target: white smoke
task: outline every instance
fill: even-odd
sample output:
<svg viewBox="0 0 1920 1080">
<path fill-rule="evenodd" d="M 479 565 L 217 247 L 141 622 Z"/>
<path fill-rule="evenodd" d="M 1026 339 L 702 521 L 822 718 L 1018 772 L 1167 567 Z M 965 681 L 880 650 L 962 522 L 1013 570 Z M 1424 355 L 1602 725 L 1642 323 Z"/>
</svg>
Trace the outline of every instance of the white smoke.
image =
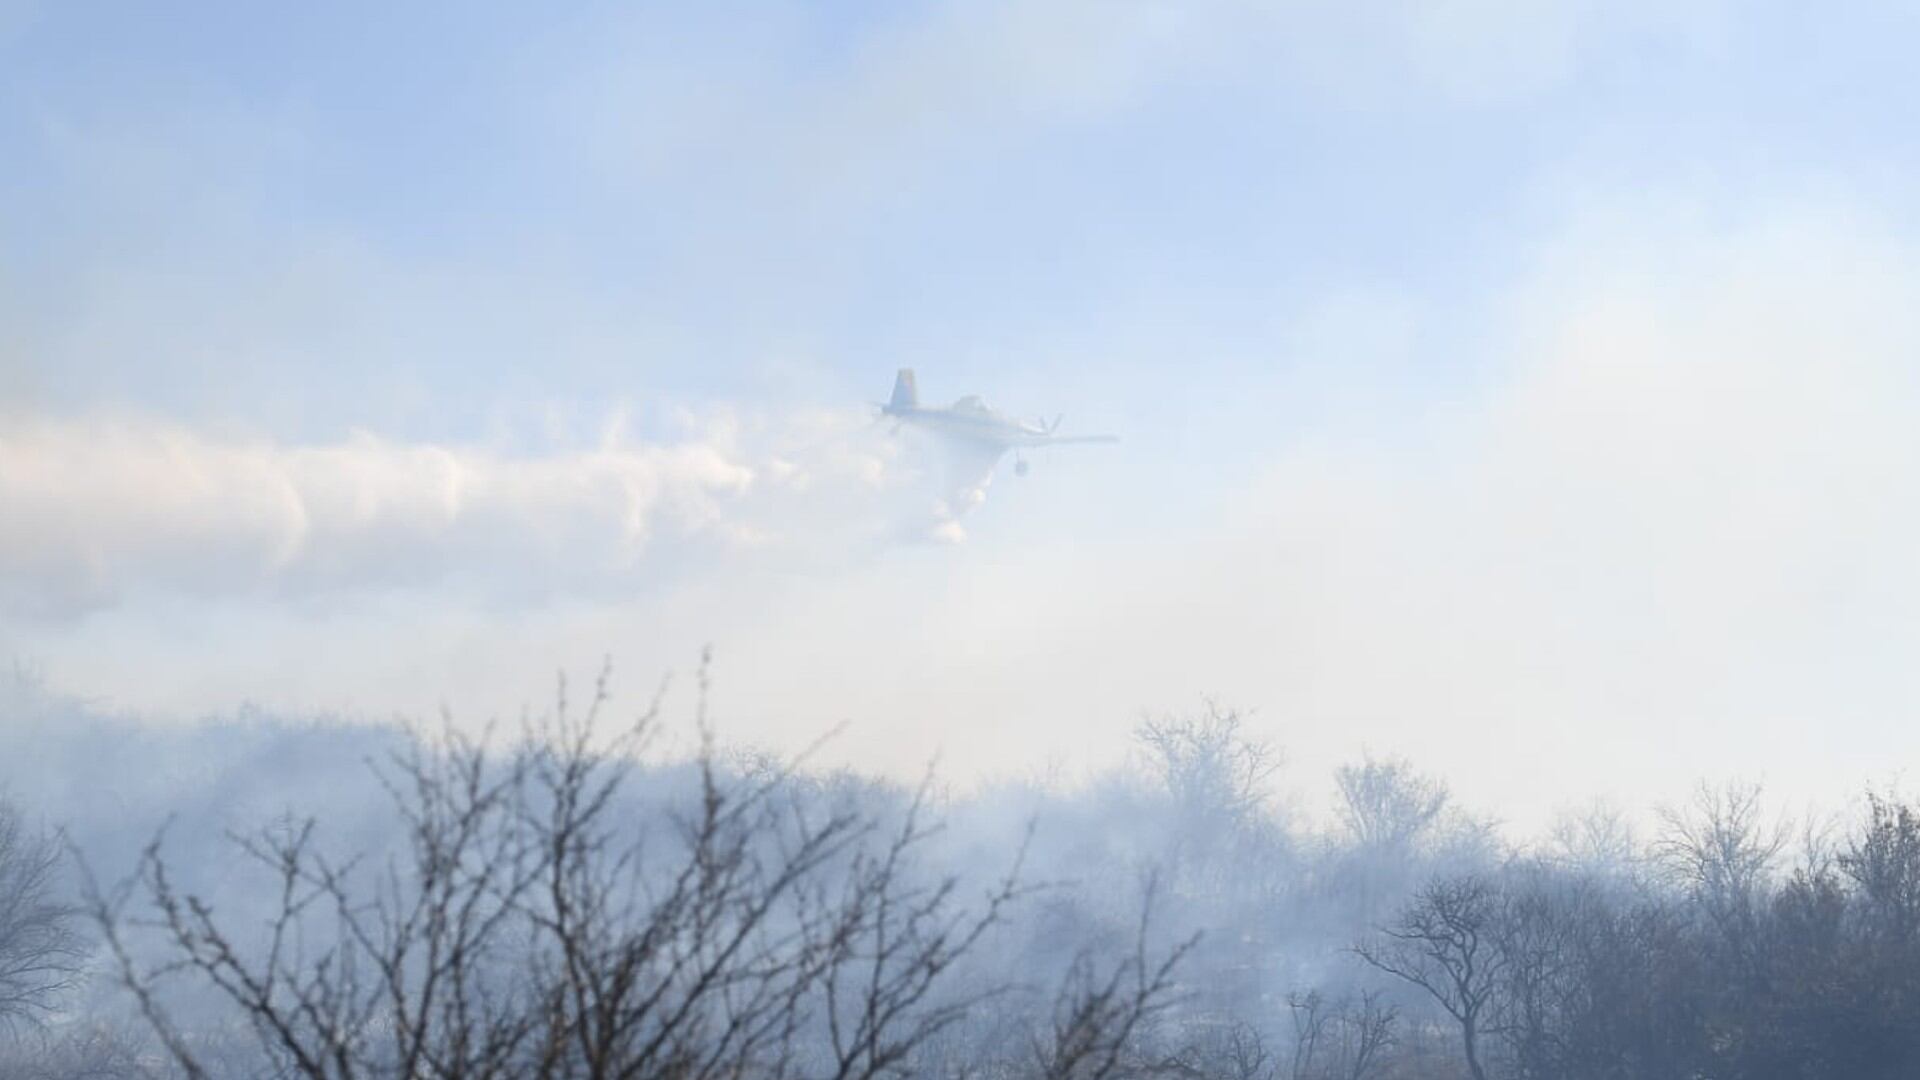
<svg viewBox="0 0 1920 1080">
<path fill-rule="evenodd" d="M 328 445 L 286 445 L 258 439 L 223 439 L 152 419 L 21 419 L 0 426 L 0 613 L 58 618 L 114 604 L 135 591 L 157 589 L 208 595 L 436 586 L 523 597 L 644 587 L 686 560 L 746 555 L 822 558 L 955 524 L 948 516 L 912 524 L 906 501 L 921 477 L 900 444 L 867 431 L 854 416 L 819 414 L 788 418 L 775 430 L 746 435 L 728 423 L 683 441 L 641 444 L 614 434 L 595 447 L 516 456 L 476 446 L 406 443 L 362 433 Z"/>
</svg>

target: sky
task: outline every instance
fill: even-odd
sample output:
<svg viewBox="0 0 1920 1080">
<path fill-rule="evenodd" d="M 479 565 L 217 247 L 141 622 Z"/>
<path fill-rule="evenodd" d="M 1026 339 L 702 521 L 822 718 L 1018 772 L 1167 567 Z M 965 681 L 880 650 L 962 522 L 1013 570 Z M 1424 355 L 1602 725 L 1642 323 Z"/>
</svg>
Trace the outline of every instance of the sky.
<svg viewBox="0 0 1920 1080">
<path fill-rule="evenodd" d="M 1550 0 L 855 2 L 311 5 L 0 0 L 0 652 L 68 691 L 164 725 L 255 706 L 297 715 L 511 717 L 607 662 L 632 707 L 712 647 L 714 719 L 731 739 L 791 750 L 837 728 L 827 758 L 898 775 L 1070 777 L 1122 758 L 1139 717 L 1226 702 L 1284 750 L 1302 792 L 1362 752 L 1405 754 L 1494 815 L 1525 821 L 1587 797 L 1674 801 L 1698 778 L 1755 778 L 1790 800 L 1834 800 L 1900 778 L 1919 750 L 1920 506 L 1910 472 L 1920 450 L 1920 200 L 1908 5 Z M 1037 453 L 1029 476 L 1002 472 L 970 510 L 949 498 L 938 448 L 872 418 L 901 366 L 935 402 L 965 395 L 1122 442 Z"/>
</svg>

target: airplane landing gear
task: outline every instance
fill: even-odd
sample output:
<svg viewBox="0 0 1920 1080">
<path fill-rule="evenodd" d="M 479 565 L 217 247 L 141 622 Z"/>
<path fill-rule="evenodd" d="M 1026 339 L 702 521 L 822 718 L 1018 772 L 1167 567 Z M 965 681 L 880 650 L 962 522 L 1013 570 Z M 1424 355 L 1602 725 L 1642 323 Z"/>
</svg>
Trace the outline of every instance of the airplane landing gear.
<svg viewBox="0 0 1920 1080">
<path fill-rule="evenodd" d="M 1014 464 L 1014 471 L 1016 476 L 1023 477 L 1027 475 L 1029 471 L 1029 464 L 1024 458 L 1016 457 Z"/>
</svg>

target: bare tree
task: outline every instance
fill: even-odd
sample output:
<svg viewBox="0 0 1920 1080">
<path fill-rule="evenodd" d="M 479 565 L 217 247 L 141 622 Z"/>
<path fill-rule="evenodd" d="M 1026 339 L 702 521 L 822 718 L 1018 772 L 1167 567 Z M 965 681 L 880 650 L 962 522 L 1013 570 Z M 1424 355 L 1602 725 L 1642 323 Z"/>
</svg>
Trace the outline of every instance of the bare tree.
<svg viewBox="0 0 1920 1080">
<path fill-rule="evenodd" d="M 1193 1062 L 1192 1068 L 1199 1076 L 1221 1080 L 1274 1080 L 1279 1074 L 1278 1064 L 1259 1029 L 1241 1020 L 1233 1020 L 1222 1026 L 1209 1027 L 1208 1038 L 1188 1055 Z"/>
<path fill-rule="evenodd" d="M 1757 784 L 1730 783 L 1723 786 L 1700 785 L 1690 806 L 1684 809 L 1665 808 L 1660 812 L 1666 830 L 1656 842 L 1655 855 L 1692 894 L 1710 920 L 1720 929 L 1724 941 L 1751 971 L 1760 961 L 1753 952 L 1761 937 L 1756 933 L 1761 904 L 1769 876 L 1791 836 L 1786 822 L 1766 822 L 1761 789 Z"/>
<path fill-rule="evenodd" d="M 1511 866 L 1502 877 L 1498 898 L 1492 909 L 1491 936 L 1500 961 L 1500 978 L 1485 1028 L 1501 1037 L 1513 1075 L 1524 1080 L 1550 1080 L 1566 1075 L 1569 1034 L 1578 1016 L 1585 1010 L 1587 973 L 1582 968 L 1584 938 L 1602 918 L 1595 891 L 1586 879 L 1557 872 L 1550 864 L 1534 863 Z"/>
<path fill-rule="evenodd" d="M 1365 962 L 1424 991 L 1456 1022 L 1461 1032 L 1466 1062 L 1474 1080 L 1487 1080 L 1481 1043 L 1507 962 L 1495 942 L 1495 924 L 1499 894 L 1494 884 L 1484 876 L 1470 874 L 1436 879 L 1422 888 L 1393 924 L 1381 930 L 1377 939 L 1355 946 L 1353 952 Z"/>
<path fill-rule="evenodd" d="M 1630 820 L 1619 808 L 1605 801 L 1595 800 L 1580 808 L 1563 811 L 1556 817 L 1549 834 L 1550 849 L 1557 861 L 1575 869 L 1614 878 L 1624 877 L 1634 870 L 1640 858 L 1640 845 Z"/>
<path fill-rule="evenodd" d="M 1331 999 L 1316 990 L 1287 997 L 1296 1041 L 1287 1080 L 1368 1080 L 1381 1068 L 1383 1056 L 1393 1044 L 1397 1010 L 1373 990 Z"/>
<path fill-rule="evenodd" d="M 247 940 L 172 876 L 158 840 L 147 850 L 136 876 L 113 889 L 90 888 L 90 906 L 123 981 L 177 1067 L 195 1080 L 211 1073 L 165 1002 L 180 977 L 210 988 L 240 1012 L 273 1073 L 312 1080 L 673 1077 L 684 1080 L 805 1075 L 861 1080 L 910 1072 L 915 1049 L 953 1022 L 985 991 L 952 991 L 950 974 L 1019 893 L 1012 873 L 975 908 L 961 902 L 956 879 L 924 876 L 914 858 L 928 834 L 917 798 L 890 834 L 870 812 L 802 797 L 782 769 L 740 778 L 722 774 L 709 747 L 695 763 L 697 792 L 664 838 L 636 828 L 627 782 L 635 756 L 654 729 L 658 706 L 605 742 L 594 735 L 605 688 L 577 721 L 562 702 L 555 718 L 498 759 L 481 740 L 417 737 L 382 773 L 407 835 L 403 849 L 380 866 L 321 854 L 312 822 L 237 839 L 241 851 L 278 881 L 279 903 L 259 942 Z M 155 946 L 165 959 L 142 962 Z"/>
<path fill-rule="evenodd" d="M 957 881 L 949 876 L 930 885 L 903 884 L 906 858 L 929 833 L 921 825 L 924 785 L 894 836 L 877 857 L 859 855 L 848 872 L 842 900 L 834 909 L 824 975 L 824 1011 L 833 1055 L 833 1080 L 854 1080 L 904 1072 L 914 1051 L 962 1020 L 969 1010 L 1011 988 L 1003 981 L 941 998 L 932 998 L 940 978 L 1000 920 L 1006 907 L 1025 891 L 1018 881 L 1019 860 L 977 911 L 954 904 Z"/>
<path fill-rule="evenodd" d="M 1173 971 L 1198 942 L 1198 934 L 1170 948 L 1158 961 L 1151 959 L 1149 942 L 1155 886 L 1148 883 L 1132 955 L 1102 973 L 1094 956 L 1085 950 L 1076 957 L 1054 1000 L 1051 1030 L 1033 1043 L 1034 1072 L 1044 1080 L 1106 1080 L 1138 1071 L 1183 1072 L 1176 1061 L 1157 1063 L 1164 1067 L 1140 1069 L 1135 1042 L 1145 1026 L 1168 1007 L 1176 987 Z"/>
<path fill-rule="evenodd" d="M 83 944 L 73 927 L 74 908 L 57 898 L 60 849 L 52 838 L 30 831 L 13 805 L 0 800 L 0 1029 L 16 1034 L 21 1026 L 37 1025 L 56 1007 L 61 995 L 79 981 L 84 954 Z"/>
<path fill-rule="evenodd" d="M 146 1052 L 150 1049 L 144 1033 L 105 1023 L 81 1022 L 47 1034 L 45 1039 L 24 1041 L 9 1050 L 0 1050 L 0 1074 L 12 1080 L 171 1080 L 172 1071 L 166 1063 L 153 1061 Z"/>
<path fill-rule="evenodd" d="M 1450 799 L 1444 784 L 1415 770 L 1408 762 L 1396 758 L 1376 759 L 1369 755 L 1361 763 L 1341 766 L 1335 776 L 1340 798 L 1337 810 L 1343 824 L 1363 848 L 1403 849 L 1410 846 L 1438 819 Z"/>
<path fill-rule="evenodd" d="M 1270 797 L 1266 785 L 1280 765 L 1278 753 L 1265 742 L 1248 736 L 1243 729 L 1243 714 L 1208 700 L 1205 713 L 1197 716 L 1164 716 L 1142 720 L 1133 735 L 1144 750 L 1153 769 L 1177 805 L 1191 813 L 1216 815 L 1237 823 L 1257 813 Z"/>
<path fill-rule="evenodd" d="M 1838 856 L 1839 869 L 1856 885 L 1867 909 L 1869 925 L 1882 948 L 1920 947 L 1920 809 L 1871 792 L 1868 797 L 1868 820 L 1865 828 Z"/>
</svg>

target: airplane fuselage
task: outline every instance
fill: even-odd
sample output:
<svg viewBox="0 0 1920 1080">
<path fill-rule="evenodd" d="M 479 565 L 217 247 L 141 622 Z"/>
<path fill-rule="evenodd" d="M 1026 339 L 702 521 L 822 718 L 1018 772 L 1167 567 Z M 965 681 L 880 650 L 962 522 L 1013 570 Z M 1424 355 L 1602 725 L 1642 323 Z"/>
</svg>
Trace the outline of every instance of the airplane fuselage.
<svg viewBox="0 0 1920 1080">
<path fill-rule="evenodd" d="M 887 416 L 946 436 L 1004 449 L 1041 445 L 1051 440 L 1050 433 L 1036 425 L 1016 420 L 982 407 L 969 407 L 964 400 L 948 408 L 888 407 L 883 410 Z"/>
<path fill-rule="evenodd" d="M 987 452 L 989 469 L 994 458 L 1006 451 L 1068 443 L 1113 442 L 1112 436 L 1096 435 L 1061 436 L 1055 433 L 1060 421 L 1057 416 L 1051 424 L 1027 423 L 994 411 L 977 396 L 966 396 L 944 408 L 926 408 L 919 405 L 916 380 L 911 369 L 900 369 L 890 400 L 880 406 L 881 413 L 902 423 L 914 425 L 958 443 Z"/>
</svg>

